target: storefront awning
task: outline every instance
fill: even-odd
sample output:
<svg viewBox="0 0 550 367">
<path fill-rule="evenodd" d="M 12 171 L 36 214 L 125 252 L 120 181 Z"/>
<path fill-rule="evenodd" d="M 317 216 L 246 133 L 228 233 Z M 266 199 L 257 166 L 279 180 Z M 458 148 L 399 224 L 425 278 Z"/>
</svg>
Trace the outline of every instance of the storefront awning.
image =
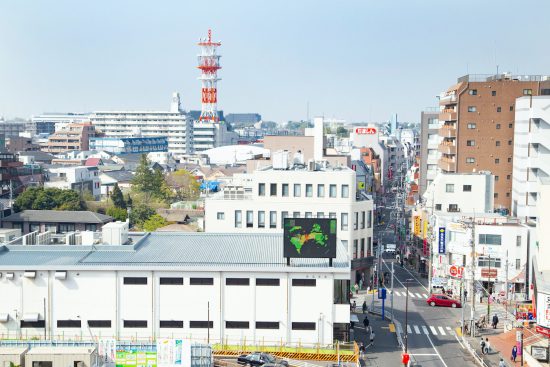
<svg viewBox="0 0 550 367">
<path fill-rule="evenodd" d="M 39 313 L 27 313 L 23 315 L 23 321 L 28 322 L 35 322 L 39 320 Z"/>
</svg>

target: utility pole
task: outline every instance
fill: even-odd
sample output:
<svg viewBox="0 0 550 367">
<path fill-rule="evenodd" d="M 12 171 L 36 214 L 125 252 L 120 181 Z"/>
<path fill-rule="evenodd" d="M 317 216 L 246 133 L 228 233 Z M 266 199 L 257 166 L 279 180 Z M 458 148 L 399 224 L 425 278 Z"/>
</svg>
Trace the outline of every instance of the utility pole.
<svg viewBox="0 0 550 367">
<path fill-rule="evenodd" d="M 475 337 L 475 322 L 474 318 L 475 312 L 475 253 L 475 216 L 472 221 L 471 218 L 468 225 L 471 230 L 471 236 L 470 240 L 471 246 L 471 296 L 472 294 L 470 315 L 471 319 L 470 321 L 471 323 L 470 328 L 472 337 Z"/>
<path fill-rule="evenodd" d="M 209 346 L 210 342 L 210 313 L 209 300 L 207 303 L 207 343 Z"/>
<path fill-rule="evenodd" d="M 405 337 L 405 353 L 407 353 L 408 349 L 408 308 L 409 288 L 409 279 L 407 279 L 406 282 L 406 304 L 405 323 L 405 331 L 404 329 Z"/>
<path fill-rule="evenodd" d="M 394 294 L 393 296 L 394 284 L 394 262 L 392 262 L 391 265 L 391 300 L 390 298 L 391 304 L 391 318 L 392 324 L 394 321 L 394 309 L 393 302 Z"/>
<path fill-rule="evenodd" d="M 491 256 L 490 254 L 488 255 L 489 261 L 489 269 L 488 276 L 487 295 L 488 293 L 487 302 L 487 322 L 489 322 L 490 318 L 490 300 L 492 291 L 491 290 Z"/>
<path fill-rule="evenodd" d="M 509 293 L 508 274 L 509 269 L 508 250 L 506 252 L 506 263 L 505 282 L 506 292 L 505 311 L 505 316 L 506 324 L 508 321 L 508 311 Z"/>
</svg>

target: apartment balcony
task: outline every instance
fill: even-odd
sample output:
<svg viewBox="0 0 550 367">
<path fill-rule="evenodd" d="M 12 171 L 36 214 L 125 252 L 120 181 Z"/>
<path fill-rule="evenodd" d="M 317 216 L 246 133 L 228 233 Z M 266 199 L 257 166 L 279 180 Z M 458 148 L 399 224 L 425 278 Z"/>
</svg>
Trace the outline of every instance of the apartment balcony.
<svg viewBox="0 0 550 367">
<path fill-rule="evenodd" d="M 445 138 L 455 138 L 456 136 L 456 129 L 454 126 L 450 125 L 443 125 L 438 131 L 439 135 Z"/>
<path fill-rule="evenodd" d="M 449 142 L 441 142 L 438 147 L 438 151 L 442 153 L 442 154 L 451 155 L 456 155 L 456 147 L 453 143 Z"/>
<path fill-rule="evenodd" d="M 456 162 L 454 159 L 442 157 L 439 161 L 438 164 L 439 168 L 445 172 L 455 172 L 456 170 Z"/>
<path fill-rule="evenodd" d="M 457 113 L 455 110 L 451 109 L 445 109 L 439 113 L 439 121 L 456 121 L 457 119 Z"/>
<path fill-rule="evenodd" d="M 451 94 L 447 95 L 444 93 L 442 93 L 439 98 L 439 101 L 440 105 L 443 105 L 455 103 L 457 102 L 457 99 L 456 94 Z"/>
</svg>

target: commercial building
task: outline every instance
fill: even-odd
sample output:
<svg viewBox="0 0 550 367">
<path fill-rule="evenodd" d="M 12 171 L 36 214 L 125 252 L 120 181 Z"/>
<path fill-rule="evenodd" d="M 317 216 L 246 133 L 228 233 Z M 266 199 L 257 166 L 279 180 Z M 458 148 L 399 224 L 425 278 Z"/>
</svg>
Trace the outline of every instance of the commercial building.
<svg viewBox="0 0 550 367">
<path fill-rule="evenodd" d="M 514 135 L 514 144 L 512 198 L 512 211 L 513 215 L 528 221 L 536 221 L 538 215 L 537 204 L 540 179 L 550 177 L 550 96 L 529 96 L 516 99 L 516 111 Z"/>
<path fill-rule="evenodd" d="M 336 218 L 338 223 L 337 238 L 348 250 L 352 263 L 355 281 L 359 282 L 364 272 L 368 271 L 369 263 L 367 258 L 373 256 L 373 202 L 364 189 L 357 189 L 356 172 L 348 167 L 332 167 L 323 162 L 310 162 L 307 167 L 299 163 L 290 163 L 283 152 L 273 155 L 274 166 L 255 170 L 252 174 L 235 175 L 232 185 L 227 185 L 224 189 L 205 200 L 205 231 L 220 233 L 279 233 L 283 231 L 283 222 L 285 218 Z"/>
<path fill-rule="evenodd" d="M 25 131 L 27 122 L 18 120 L 14 121 L 6 121 L 2 119 L 0 119 L 0 135 L 3 135 L 5 139 L 6 138 L 13 136 L 19 136 L 19 134 Z"/>
<path fill-rule="evenodd" d="M 350 318 L 348 297 L 350 264 L 345 248 L 338 243 L 336 256 L 330 267 L 328 259 L 296 258 L 288 266 L 283 254 L 283 235 L 270 233 L 256 234 L 173 233 L 161 232 L 128 234 L 125 223 L 116 222 L 104 226 L 102 236 L 95 244 L 68 245 L 0 246 L 0 291 L 2 295 L 0 333 L 10 338 L 46 336 L 54 340 L 79 338 L 90 334 L 120 340 L 148 341 L 160 338 L 182 338 L 193 341 L 204 341 L 208 333 L 210 342 L 234 345 L 261 343 L 265 345 L 298 344 L 302 346 L 327 345 L 347 337 Z"/>
<path fill-rule="evenodd" d="M 76 151 L 89 150 L 89 139 L 95 136 L 95 127 L 89 123 L 84 123 L 82 124 L 69 124 L 62 129 L 49 136 L 47 151 L 53 154 L 76 150 Z"/>
<path fill-rule="evenodd" d="M 0 153 L 0 193 L 3 198 L 9 198 L 11 193 L 14 197 L 23 191 L 27 187 L 41 184 L 43 180 L 43 170 L 33 165 L 26 165 L 18 160 L 17 154 L 11 153 L 5 151 Z"/>
<path fill-rule="evenodd" d="M 49 188 L 70 189 L 82 194 L 89 192 L 97 201 L 100 197 L 101 189 L 101 185 L 99 177 L 99 171 L 97 167 L 79 166 L 70 166 L 64 167 L 49 168 L 48 180 L 44 183 L 44 187 Z"/>
<path fill-rule="evenodd" d="M 105 151 L 110 153 L 119 154 L 146 153 L 155 152 L 168 152 L 168 142 L 166 137 L 162 137 L 128 137 L 124 138 L 110 137 L 95 137 L 90 139 L 89 149 L 92 150 Z"/>
<path fill-rule="evenodd" d="M 495 208 L 507 213 L 511 209 L 514 133 L 515 107 L 516 98 L 531 95 L 550 94 L 550 77 L 535 75 L 529 76 L 505 74 L 497 75 L 467 75 L 458 79 L 457 83 L 440 95 L 440 111 L 439 120 L 444 123 L 439 132 L 443 140 L 440 146 L 442 155 L 439 161 L 439 167 L 444 172 L 456 172 L 461 173 L 484 170 L 490 170 L 495 177 Z"/>
<path fill-rule="evenodd" d="M 89 122 L 89 114 L 83 113 L 46 113 L 36 116 L 32 116 L 31 121 L 27 126 L 27 131 L 33 136 L 42 134 L 49 135 L 53 134 L 56 130 L 60 130 L 70 124 L 81 124 Z"/>
<path fill-rule="evenodd" d="M 421 112 L 420 153 L 419 188 L 419 194 L 422 196 L 428 187 L 435 178 L 438 172 L 438 162 L 441 155 L 440 149 L 445 149 L 445 147 L 440 148 L 439 146 L 443 138 L 439 135 L 439 129 L 441 126 L 441 122 L 439 122 L 439 109 L 428 110 L 428 109 Z"/>
</svg>

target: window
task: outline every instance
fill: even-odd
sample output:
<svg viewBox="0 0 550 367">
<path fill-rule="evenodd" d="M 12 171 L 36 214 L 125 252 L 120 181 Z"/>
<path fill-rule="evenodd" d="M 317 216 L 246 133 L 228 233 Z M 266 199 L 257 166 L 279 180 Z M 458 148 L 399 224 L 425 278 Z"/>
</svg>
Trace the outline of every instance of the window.
<svg viewBox="0 0 550 367">
<path fill-rule="evenodd" d="M 469 95 L 477 95 L 477 89 L 471 89 L 468 91 Z"/>
<path fill-rule="evenodd" d="M 365 211 L 362 211 L 361 214 L 361 229 L 364 229 L 365 227 L 365 223 L 366 215 Z"/>
<path fill-rule="evenodd" d="M 354 212 L 354 221 L 353 226 L 354 224 L 354 230 L 357 230 L 359 226 L 359 212 Z"/>
<path fill-rule="evenodd" d="M 468 129 L 476 129 L 476 125 L 477 127 L 476 123 L 468 123 L 467 126 Z"/>
<path fill-rule="evenodd" d="M 183 277 L 161 277 L 160 280 L 160 285 L 182 285 L 184 284 L 184 280 Z"/>
<path fill-rule="evenodd" d="M 253 226 L 253 211 L 246 211 L 246 227 L 248 228 L 252 228 Z"/>
<path fill-rule="evenodd" d="M 59 224 L 59 231 L 57 232 L 62 233 L 71 232 L 75 231 L 75 224 L 73 223 L 61 223 L 63 224 Z"/>
<path fill-rule="evenodd" d="M 248 286 L 250 282 L 249 278 L 226 278 L 226 285 L 229 286 Z"/>
<path fill-rule="evenodd" d="M 360 243 L 360 256 L 361 258 L 365 257 L 365 238 L 361 238 Z"/>
<path fill-rule="evenodd" d="M 513 123 L 509 123 L 509 128 L 513 128 Z"/>
<path fill-rule="evenodd" d="M 500 144 L 501 146 L 500 141 L 496 140 L 498 141 L 495 142 L 496 146 L 500 146 Z"/>
<path fill-rule="evenodd" d="M 20 325 L 21 328 L 45 328 L 45 321 L 43 320 L 31 321 L 27 321 L 21 320 Z"/>
<path fill-rule="evenodd" d="M 348 230 L 348 213 L 341 213 L 341 230 Z"/>
<path fill-rule="evenodd" d="M 467 140 L 466 143 L 467 146 L 475 146 L 476 144 L 475 145 L 475 140 Z"/>
<path fill-rule="evenodd" d="M 305 212 L 305 218 L 312 218 L 312 212 Z"/>
<path fill-rule="evenodd" d="M 479 244 L 492 245 L 501 245 L 501 235 L 491 234 L 479 234 Z"/>
<path fill-rule="evenodd" d="M 448 207 L 448 212 L 457 212 L 459 211 L 458 206 L 458 204 L 449 204 Z"/>
<path fill-rule="evenodd" d="M 442 207 L 442 204 L 436 204 L 435 206 L 435 210 L 441 211 Z"/>
<path fill-rule="evenodd" d="M 147 277 L 124 277 L 123 282 L 123 284 L 128 285 L 146 285 L 147 283 Z"/>
<path fill-rule="evenodd" d="M 335 212 L 329 212 L 329 218 L 336 219 L 337 217 Z"/>
<path fill-rule="evenodd" d="M 502 107 L 497 107 L 497 112 L 500 113 L 502 109 L 500 108 Z"/>
<path fill-rule="evenodd" d="M 463 192 L 471 192 L 472 190 L 472 186 L 470 185 L 463 185 Z"/>
<path fill-rule="evenodd" d="M 514 107 L 512 104 L 509 108 L 509 110 L 511 113 L 514 109 Z"/>
<path fill-rule="evenodd" d="M 85 224 L 85 230 L 88 231 L 96 231 L 97 229 L 97 224 Z"/>
<path fill-rule="evenodd" d="M 265 196 L 265 183 L 259 183 L 258 188 L 258 195 L 261 196 Z"/>
<path fill-rule="evenodd" d="M 280 279 L 276 278 L 256 278 L 256 286 L 279 286 L 280 284 Z"/>
<path fill-rule="evenodd" d="M 336 198 L 336 185 L 332 184 L 329 187 L 329 197 L 332 198 Z"/>
<path fill-rule="evenodd" d="M 466 159 L 466 163 L 475 163 L 475 158 L 471 157 L 467 157 Z"/>
<path fill-rule="evenodd" d="M 123 327 L 126 328 L 147 328 L 147 320 L 124 320 L 123 323 Z"/>
<path fill-rule="evenodd" d="M 81 320 L 57 320 L 57 327 L 60 328 L 81 328 Z"/>
<path fill-rule="evenodd" d="M 511 163 L 512 162 L 512 158 L 510 156 L 507 160 L 508 163 Z"/>
<path fill-rule="evenodd" d="M 358 257 L 358 241 L 359 240 L 355 239 L 353 241 L 353 259 L 359 258 Z"/>
<path fill-rule="evenodd" d="M 498 193 L 494 193 L 494 198 L 497 199 L 498 197 Z"/>
<path fill-rule="evenodd" d="M 270 228 L 276 228 L 277 224 L 277 212 L 275 211 L 270 211 Z"/>
<path fill-rule="evenodd" d="M 508 140 L 508 145 L 511 146 L 512 144 L 512 140 Z"/>
<path fill-rule="evenodd" d="M 501 128 L 501 124 L 497 123 L 496 125 L 496 129 L 500 129 Z"/>
<path fill-rule="evenodd" d="M 91 328 L 111 328 L 111 320 L 88 320 L 88 326 Z"/>
<path fill-rule="evenodd" d="M 446 192 L 449 193 L 453 193 L 454 191 L 454 184 L 446 184 Z"/>
<path fill-rule="evenodd" d="M 300 218 L 300 212 L 293 212 L 293 218 Z"/>
<path fill-rule="evenodd" d="M 495 181 L 499 181 L 499 176 L 495 176 L 494 179 Z"/>
<path fill-rule="evenodd" d="M 506 194 L 506 197 L 510 197 L 510 193 L 508 191 Z"/>
<path fill-rule="evenodd" d="M 213 278 L 190 278 L 190 285 L 213 285 Z"/>
<path fill-rule="evenodd" d="M 292 279 L 292 286 L 312 287 L 315 287 L 316 285 L 316 279 Z"/>
<path fill-rule="evenodd" d="M 284 197 L 288 197 L 289 195 L 289 184 L 282 184 L 282 196 Z"/>
<path fill-rule="evenodd" d="M 292 330 L 316 330 L 316 323 L 314 322 L 292 322 Z"/>
<path fill-rule="evenodd" d="M 226 321 L 226 328 L 229 329 L 249 329 L 249 322 L 247 321 Z"/>
<path fill-rule="evenodd" d="M 299 184 L 294 184 L 294 197 L 300 197 L 301 195 L 301 185 Z"/>
<path fill-rule="evenodd" d="M 479 257 L 478 258 L 478 266 L 483 267 L 487 267 L 500 268 L 501 266 L 501 259 L 499 258 L 493 258 L 491 257 L 489 262 L 489 257 L 481 256 Z"/>
<path fill-rule="evenodd" d="M 265 228 L 265 211 L 258 211 L 258 228 Z"/>
<path fill-rule="evenodd" d="M 519 247 L 521 246 L 522 241 L 522 237 L 520 236 L 516 236 L 516 246 Z"/>
<path fill-rule="evenodd" d="M 183 324 L 184 322 L 180 320 L 160 320 L 160 328 L 183 328 L 184 326 Z"/>
<path fill-rule="evenodd" d="M 242 227 L 242 211 L 238 210 L 236 210 L 235 213 L 235 228 L 239 228 Z"/>
<path fill-rule="evenodd" d="M 499 164 L 500 162 L 499 158 L 497 158 L 493 161 L 495 161 L 495 164 Z"/>
<path fill-rule="evenodd" d="M 492 91 L 491 94 L 492 96 L 496 96 L 497 94 L 497 92 L 496 91 Z"/>
<path fill-rule="evenodd" d="M 347 185 L 342 185 L 341 188 L 341 197 L 344 198 L 348 198 L 349 196 L 349 186 Z"/>
<path fill-rule="evenodd" d="M 506 178 L 508 180 L 512 179 L 511 178 L 511 175 L 507 175 Z"/>
<path fill-rule="evenodd" d="M 279 329 L 279 322 L 273 322 L 257 321 L 256 324 L 256 329 Z"/>
<path fill-rule="evenodd" d="M 289 217 L 289 215 L 287 211 L 283 211 L 282 213 L 281 211 L 281 224 L 283 227 L 284 223 L 284 219 Z"/>
<path fill-rule="evenodd" d="M 325 195 L 325 188 L 324 184 L 318 184 L 317 187 L 317 197 L 324 197 Z"/>
<path fill-rule="evenodd" d="M 516 259 L 515 266 L 516 270 L 520 270 L 521 266 L 521 259 Z"/>
<path fill-rule="evenodd" d="M 532 89 L 523 89 L 523 95 L 532 95 Z"/>
<path fill-rule="evenodd" d="M 312 197 L 313 195 L 313 185 L 311 184 L 306 184 L 306 197 Z"/>
<path fill-rule="evenodd" d="M 324 218 L 324 212 L 317 212 L 317 218 Z"/>
<path fill-rule="evenodd" d="M 225 218 L 224 212 L 217 212 L 217 220 L 224 220 Z"/>
<path fill-rule="evenodd" d="M 190 328 L 213 328 L 213 321 L 190 321 Z"/>
<path fill-rule="evenodd" d="M 476 112 L 477 110 L 476 106 L 468 106 L 468 112 Z"/>
</svg>

